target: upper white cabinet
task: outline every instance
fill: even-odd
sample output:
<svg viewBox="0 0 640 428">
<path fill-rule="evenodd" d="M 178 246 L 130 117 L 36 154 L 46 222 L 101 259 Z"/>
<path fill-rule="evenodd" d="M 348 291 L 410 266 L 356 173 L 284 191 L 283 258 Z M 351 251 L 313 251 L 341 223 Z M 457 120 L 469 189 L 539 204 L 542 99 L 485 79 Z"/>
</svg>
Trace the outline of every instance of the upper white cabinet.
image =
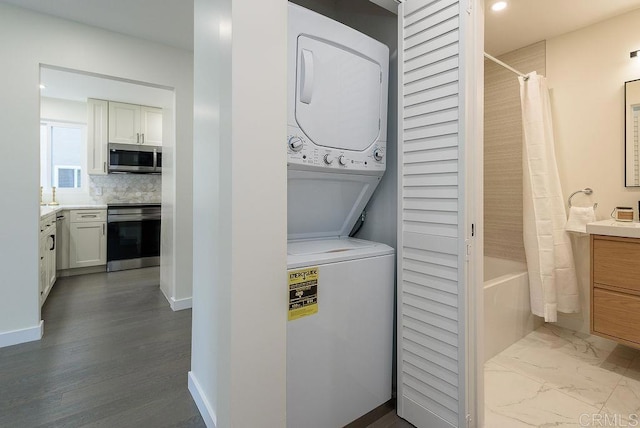
<svg viewBox="0 0 640 428">
<path fill-rule="evenodd" d="M 162 109 L 153 107 L 141 106 L 140 109 L 142 143 L 151 145 L 160 146 L 162 145 Z"/>
<path fill-rule="evenodd" d="M 107 147 L 108 141 L 108 101 L 93 99 L 88 99 L 87 142 L 87 153 L 88 157 L 87 168 L 88 175 L 107 175 L 107 159 L 108 151 Z"/>
<path fill-rule="evenodd" d="M 133 144 L 162 145 L 162 109 L 158 108 L 115 102 L 109 102 L 108 135 L 108 140 L 110 143 L 129 144 Z"/>
</svg>

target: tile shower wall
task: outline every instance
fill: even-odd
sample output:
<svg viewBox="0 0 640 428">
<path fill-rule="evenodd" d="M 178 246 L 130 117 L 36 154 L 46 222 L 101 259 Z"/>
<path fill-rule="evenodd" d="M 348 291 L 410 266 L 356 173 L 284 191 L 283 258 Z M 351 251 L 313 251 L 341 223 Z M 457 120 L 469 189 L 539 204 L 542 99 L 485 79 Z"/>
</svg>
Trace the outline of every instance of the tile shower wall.
<svg viewBox="0 0 640 428">
<path fill-rule="evenodd" d="M 105 176 L 90 176 L 89 183 L 89 190 L 91 198 L 97 203 L 102 204 L 116 203 L 120 202 L 127 203 L 161 203 L 161 175 L 153 174 L 110 174 Z M 102 189 L 102 195 L 96 195 L 98 187 Z"/>
<path fill-rule="evenodd" d="M 526 262 L 523 243 L 522 160 L 522 126 L 519 89 L 519 83 L 516 75 L 491 61 L 485 59 L 484 176 L 484 251 L 487 256 Z M 534 71 L 541 75 L 546 75 L 546 51 L 545 40 L 497 57 L 523 73 Z"/>
</svg>

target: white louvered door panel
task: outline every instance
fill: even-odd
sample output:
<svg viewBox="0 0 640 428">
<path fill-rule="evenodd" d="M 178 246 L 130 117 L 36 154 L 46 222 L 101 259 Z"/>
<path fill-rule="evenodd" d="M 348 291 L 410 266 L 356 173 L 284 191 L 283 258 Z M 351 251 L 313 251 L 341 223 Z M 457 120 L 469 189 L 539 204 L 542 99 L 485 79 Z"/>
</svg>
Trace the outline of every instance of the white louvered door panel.
<svg viewBox="0 0 640 428">
<path fill-rule="evenodd" d="M 464 110 L 461 44 L 463 6 L 457 0 L 405 0 L 399 7 L 400 121 L 399 156 L 400 167 L 399 188 L 400 221 L 398 237 L 398 414 L 418 427 L 430 428 L 466 426 L 465 351 L 465 222 L 463 114 Z"/>
</svg>

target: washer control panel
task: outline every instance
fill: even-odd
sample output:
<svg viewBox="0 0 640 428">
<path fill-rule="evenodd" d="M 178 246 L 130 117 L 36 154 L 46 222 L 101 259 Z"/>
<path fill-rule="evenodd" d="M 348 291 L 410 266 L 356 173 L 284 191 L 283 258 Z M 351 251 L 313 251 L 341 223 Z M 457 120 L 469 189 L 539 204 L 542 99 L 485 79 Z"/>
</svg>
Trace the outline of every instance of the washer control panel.
<svg viewBox="0 0 640 428">
<path fill-rule="evenodd" d="M 293 166 L 299 166 L 305 169 L 332 169 L 364 173 L 380 173 L 385 171 L 386 167 L 386 156 L 384 143 L 376 144 L 361 152 L 317 146 L 312 142 L 297 129 L 298 132 L 290 132 L 296 128 L 290 127 L 287 139 L 288 165 Z"/>
</svg>

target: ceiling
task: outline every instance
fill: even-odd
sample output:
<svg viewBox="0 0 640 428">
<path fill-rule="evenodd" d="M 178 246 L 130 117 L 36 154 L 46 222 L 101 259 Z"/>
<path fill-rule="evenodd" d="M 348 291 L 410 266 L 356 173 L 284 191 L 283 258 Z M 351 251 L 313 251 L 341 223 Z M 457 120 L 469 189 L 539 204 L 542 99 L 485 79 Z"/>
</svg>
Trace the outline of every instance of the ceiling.
<svg viewBox="0 0 640 428">
<path fill-rule="evenodd" d="M 58 0 L 54 1 L 32 0 L 0 0 L 0 1 L 55 16 L 183 49 L 193 50 L 193 0 Z M 485 0 L 485 50 L 494 56 L 581 28 L 640 7 L 640 0 L 508 0 L 509 6 L 501 12 L 491 12 L 490 7 L 495 0 Z M 395 0 L 370 0 L 391 10 L 395 9 Z"/>
<path fill-rule="evenodd" d="M 183 49 L 193 51 L 193 0 L 54 0 L 1 0 L 2 2 L 81 23 Z"/>
<path fill-rule="evenodd" d="M 640 7 L 640 0 L 508 0 L 508 7 L 501 12 L 493 12 L 490 7 L 496 0 L 485 0 L 485 51 L 491 55 L 496 56 L 533 43 L 573 31 L 624 13 Z"/>
</svg>

